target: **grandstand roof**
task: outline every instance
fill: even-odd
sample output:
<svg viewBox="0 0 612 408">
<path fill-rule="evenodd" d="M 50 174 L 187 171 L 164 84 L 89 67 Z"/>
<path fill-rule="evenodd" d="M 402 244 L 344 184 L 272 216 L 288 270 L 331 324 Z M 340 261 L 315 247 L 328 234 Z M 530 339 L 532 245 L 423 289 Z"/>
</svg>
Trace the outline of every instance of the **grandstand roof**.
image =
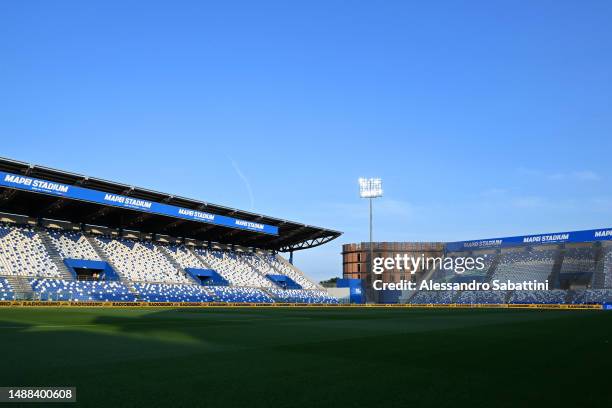
<svg viewBox="0 0 612 408">
<path fill-rule="evenodd" d="M 122 208 L 64 197 L 0 186 L 0 211 L 31 216 L 147 232 L 214 242 L 281 251 L 288 251 L 312 248 L 328 242 L 340 236 L 342 232 L 299 223 L 183 197 L 50 168 L 4 158 L 0 158 L 0 171 L 129 197 L 159 203 L 235 218 L 241 220 L 278 227 L 278 235 L 275 235 L 189 220 L 132 209 Z"/>
</svg>

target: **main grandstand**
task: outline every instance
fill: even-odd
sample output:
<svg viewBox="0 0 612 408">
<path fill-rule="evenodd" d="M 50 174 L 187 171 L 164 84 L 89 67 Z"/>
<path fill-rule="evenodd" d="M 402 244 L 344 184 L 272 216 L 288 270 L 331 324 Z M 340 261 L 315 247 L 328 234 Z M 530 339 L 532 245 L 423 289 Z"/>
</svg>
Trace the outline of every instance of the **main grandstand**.
<svg viewBox="0 0 612 408">
<path fill-rule="evenodd" d="M 238 210 L 217 205 L 7 159 L 0 159 L 0 301 L 30 300 L 39 301 L 102 302 L 175 302 L 235 304 L 266 304 L 281 303 L 304 304 L 335 304 L 339 301 L 292 264 L 293 252 L 322 245 L 340 236 L 340 232 Z M 280 256 L 278 252 L 290 252 L 289 261 Z"/>
</svg>

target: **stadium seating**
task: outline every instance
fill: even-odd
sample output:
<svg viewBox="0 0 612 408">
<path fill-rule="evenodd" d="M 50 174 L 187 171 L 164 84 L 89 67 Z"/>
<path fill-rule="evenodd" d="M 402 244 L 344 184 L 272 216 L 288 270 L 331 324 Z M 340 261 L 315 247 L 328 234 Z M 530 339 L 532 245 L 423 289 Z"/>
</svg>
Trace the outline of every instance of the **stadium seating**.
<svg viewBox="0 0 612 408">
<path fill-rule="evenodd" d="M 612 288 L 612 247 L 605 248 L 604 257 L 603 269 L 604 277 L 604 288 Z"/>
<path fill-rule="evenodd" d="M 572 291 L 573 293 L 571 303 L 576 304 L 595 304 L 612 303 L 612 289 L 585 289 L 581 290 Z"/>
<path fill-rule="evenodd" d="M 570 273 L 593 273 L 595 268 L 594 250 L 590 247 L 582 247 L 578 248 L 566 248 L 560 272 L 561 274 Z"/>
<path fill-rule="evenodd" d="M 331 296 L 324 290 L 314 290 L 292 289 L 286 289 L 286 290 L 275 288 L 267 289 L 279 303 L 295 303 L 318 304 L 338 304 L 338 299 Z"/>
<path fill-rule="evenodd" d="M 296 269 L 272 256 L 265 257 L 237 252 L 210 250 L 202 248 L 190 249 L 183 245 L 164 245 L 151 242 L 104 236 L 94 237 L 98 252 L 82 232 L 49 229 L 45 232 L 38 232 L 28 226 L 2 225 L 0 227 L 0 275 L 22 276 L 27 278 L 37 300 L 98 301 L 203 302 L 239 302 L 260 303 L 283 302 L 316 303 L 335 303 L 339 301 L 311 282 Z M 109 281 L 82 281 L 63 279 L 45 246 L 45 241 L 55 256 L 55 251 L 64 259 L 109 260 L 123 280 L 119 282 Z M 230 282 L 231 286 L 198 286 L 186 275 L 185 268 L 213 269 Z M 279 290 L 258 268 L 278 274 L 282 274 L 312 290 Z M 0 300 L 14 299 L 15 294 L 6 278 L 0 278 Z M 100 259 L 99 249 L 104 254 L 104 259 Z M 269 294 L 265 290 L 275 291 Z"/>
<path fill-rule="evenodd" d="M 36 298 L 44 300 L 97 301 L 202 302 L 222 302 L 335 304 L 337 300 L 303 275 L 300 271 L 273 255 L 267 255 L 186 247 L 182 245 L 165 245 L 122 238 L 94 237 L 99 247 L 97 252 L 83 232 L 49 229 L 46 234 L 29 226 L 0 224 L 0 275 L 27 278 Z M 516 291 L 510 294 L 508 302 L 518 304 L 553 304 L 569 302 L 576 304 L 599 304 L 612 301 L 612 247 L 603 246 L 602 263 L 605 289 L 530 291 Z M 503 253 L 492 279 L 513 281 L 536 280 L 543 281 L 550 277 L 558 249 L 547 249 L 510 250 Z M 124 280 L 120 282 L 96 281 L 78 281 L 63 279 L 52 257 L 56 250 L 62 258 L 100 260 L 99 248 Z M 509 293 L 492 291 L 420 291 L 413 294 L 408 292 L 402 299 L 414 304 L 496 304 L 505 302 Z M 560 274 L 574 275 L 593 272 L 595 268 L 595 251 L 590 247 L 565 248 Z M 231 286 L 199 286 L 186 275 L 185 268 L 213 269 L 229 282 Z M 431 280 L 441 282 L 454 282 L 467 276 L 443 268 L 432 274 Z M 304 289 L 282 289 L 268 279 L 269 275 L 285 275 Z M 6 278 L 0 276 L 0 300 L 15 299 L 15 290 Z M 493 255 L 485 258 L 485 269 L 472 276 L 484 277 L 490 267 Z"/>
<path fill-rule="evenodd" d="M 431 280 L 435 282 L 451 282 L 457 275 L 453 268 L 446 268 L 443 264 L 442 267 L 436 267 L 429 278 Z"/>
<path fill-rule="evenodd" d="M 505 298 L 508 292 L 502 291 L 492 291 L 465 291 L 461 292 L 455 301 L 455 303 L 464 304 L 501 304 L 505 303 Z"/>
<path fill-rule="evenodd" d="M 208 288 L 216 297 L 215 301 L 222 302 L 237 303 L 241 302 L 252 303 L 272 303 L 275 301 L 260 289 L 248 287 L 235 287 L 213 286 Z"/>
<path fill-rule="evenodd" d="M 116 301 L 129 302 L 137 300 L 135 295 L 129 291 L 128 287 L 120 282 L 92 281 L 70 281 L 59 279 L 30 279 L 30 283 L 34 292 L 39 300 L 74 301 Z"/>
<path fill-rule="evenodd" d="M 438 302 L 437 298 L 441 295 L 439 291 L 419 291 L 408 301 L 412 304 L 424 304 L 443 303 L 447 302 Z"/>
<path fill-rule="evenodd" d="M 510 281 L 515 283 L 525 281 L 535 280 L 543 282 L 547 279 L 552 272 L 554 262 L 555 250 L 545 249 L 547 250 L 519 251 L 513 251 L 503 254 L 500 264 L 498 265 L 492 280 Z"/>
<path fill-rule="evenodd" d="M 448 255 L 449 258 L 465 258 L 469 257 L 472 258 L 483 257 L 483 269 L 478 269 L 466 270 L 461 273 L 456 273 L 454 268 L 447 267 L 443 264 L 441 268 L 437 268 L 433 273 L 430 279 L 435 282 L 461 282 L 467 280 L 473 280 L 484 281 L 495 257 L 495 254 L 474 254 L 467 252 L 464 253 L 456 252 Z"/>
<path fill-rule="evenodd" d="M 265 275 L 272 275 L 279 274 L 284 275 L 290 278 L 304 289 L 320 289 L 320 287 L 312 282 L 290 265 L 280 261 L 276 257 L 272 255 L 267 256 L 257 255 L 254 254 L 249 257 L 249 259 L 257 269 Z"/>
<path fill-rule="evenodd" d="M 432 303 L 445 304 L 455 303 L 458 291 L 446 290 L 444 291 L 440 291 L 439 295 L 434 300 Z"/>
<path fill-rule="evenodd" d="M 38 233 L 28 226 L 14 226 L 0 225 L 0 275 L 11 275 L 27 277 L 61 277 L 60 272 L 50 257 Z"/>
<path fill-rule="evenodd" d="M 150 242 L 140 241 L 135 241 L 127 239 L 102 237 L 96 237 L 95 239 L 121 275 L 128 280 L 138 282 L 177 283 L 191 283 L 183 271 L 177 270 L 156 245 Z"/>
<path fill-rule="evenodd" d="M 14 298 L 14 292 L 10 285 L 6 279 L 7 278 L 0 277 L 0 301 L 13 300 Z"/>
<path fill-rule="evenodd" d="M 516 291 L 513 293 L 509 303 L 518 304 L 561 304 L 565 302 L 568 292 L 564 290 L 550 290 L 548 291 Z"/>
<path fill-rule="evenodd" d="M 462 294 L 469 292 L 461 292 L 450 290 L 441 290 L 439 291 L 417 291 L 414 296 L 410 298 L 408 303 L 413 304 L 443 304 L 462 303 L 466 304 L 493 303 L 499 303 L 496 297 L 489 296 L 488 294 L 494 292 L 482 292 L 478 299 L 481 301 L 476 301 L 476 295 L 464 295 L 464 298 L 460 301 Z"/>
<path fill-rule="evenodd" d="M 166 247 L 166 248 L 171 256 L 183 269 L 187 268 L 208 269 L 208 266 L 203 263 L 190 249 L 183 245 L 170 245 Z"/>
<path fill-rule="evenodd" d="M 206 291 L 202 286 L 194 285 L 181 285 L 173 284 L 151 283 L 135 283 L 134 288 L 139 294 L 139 300 L 151 302 L 211 302 L 215 300 L 213 296 Z"/>
<path fill-rule="evenodd" d="M 460 254 L 455 257 L 469 257 L 474 259 L 479 257 L 482 258 L 483 265 L 483 269 L 478 269 L 466 270 L 458 275 L 461 277 L 468 277 L 472 279 L 480 277 L 484 278 L 487 274 L 496 256 L 495 254 L 482 254 L 475 253 L 471 254 Z M 457 281 L 457 279 L 454 280 Z"/>
<path fill-rule="evenodd" d="M 101 260 L 97 253 L 82 233 L 74 231 L 50 230 L 49 229 L 48 234 L 53 244 L 62 258 L 93 260 L 97 261 Z"/>
<path fill-rule="evenodd" d="M 246 287 L 258 287 L 269 288 L 273 287 L 273 283 L 260 274 L 249 262 L 246 255 L 235 252 L 208 250 L 199 248 L 194 250 L 207 264 L 224 278 L 229 281 L 232 285 Z"/>
</svg>

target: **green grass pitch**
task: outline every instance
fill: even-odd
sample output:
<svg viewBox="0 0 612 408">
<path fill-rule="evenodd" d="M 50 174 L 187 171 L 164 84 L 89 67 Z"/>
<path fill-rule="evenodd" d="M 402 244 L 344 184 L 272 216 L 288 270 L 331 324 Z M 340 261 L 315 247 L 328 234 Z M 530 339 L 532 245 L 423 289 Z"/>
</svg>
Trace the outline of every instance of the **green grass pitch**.
<svg viewBox="0 0 612 408">
<path fill-rule="evenodd" d="M 190 309 L 0 308 L 0 386 L 77 386 L 78 405 L 114 407 L 325 407 L 502 407 L 543 406 L 560 407 L 612 406 L 612 312 L 555 310 L 417 309 L 231 308 Z"/>
</svg>

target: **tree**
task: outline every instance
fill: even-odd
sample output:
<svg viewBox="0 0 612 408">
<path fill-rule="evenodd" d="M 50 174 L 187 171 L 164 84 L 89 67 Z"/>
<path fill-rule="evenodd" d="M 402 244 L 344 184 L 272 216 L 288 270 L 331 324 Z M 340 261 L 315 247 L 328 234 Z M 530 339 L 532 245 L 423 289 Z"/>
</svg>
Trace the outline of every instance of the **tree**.
<svg viewBox="0 0 612 408">
<path fill-rule="evenodd" d="M 336 287 L 338 279 L 340 279 L 337 277 L 335 277 L 330 279 L 318 282 L 324 287 Z"/>
</svg>

